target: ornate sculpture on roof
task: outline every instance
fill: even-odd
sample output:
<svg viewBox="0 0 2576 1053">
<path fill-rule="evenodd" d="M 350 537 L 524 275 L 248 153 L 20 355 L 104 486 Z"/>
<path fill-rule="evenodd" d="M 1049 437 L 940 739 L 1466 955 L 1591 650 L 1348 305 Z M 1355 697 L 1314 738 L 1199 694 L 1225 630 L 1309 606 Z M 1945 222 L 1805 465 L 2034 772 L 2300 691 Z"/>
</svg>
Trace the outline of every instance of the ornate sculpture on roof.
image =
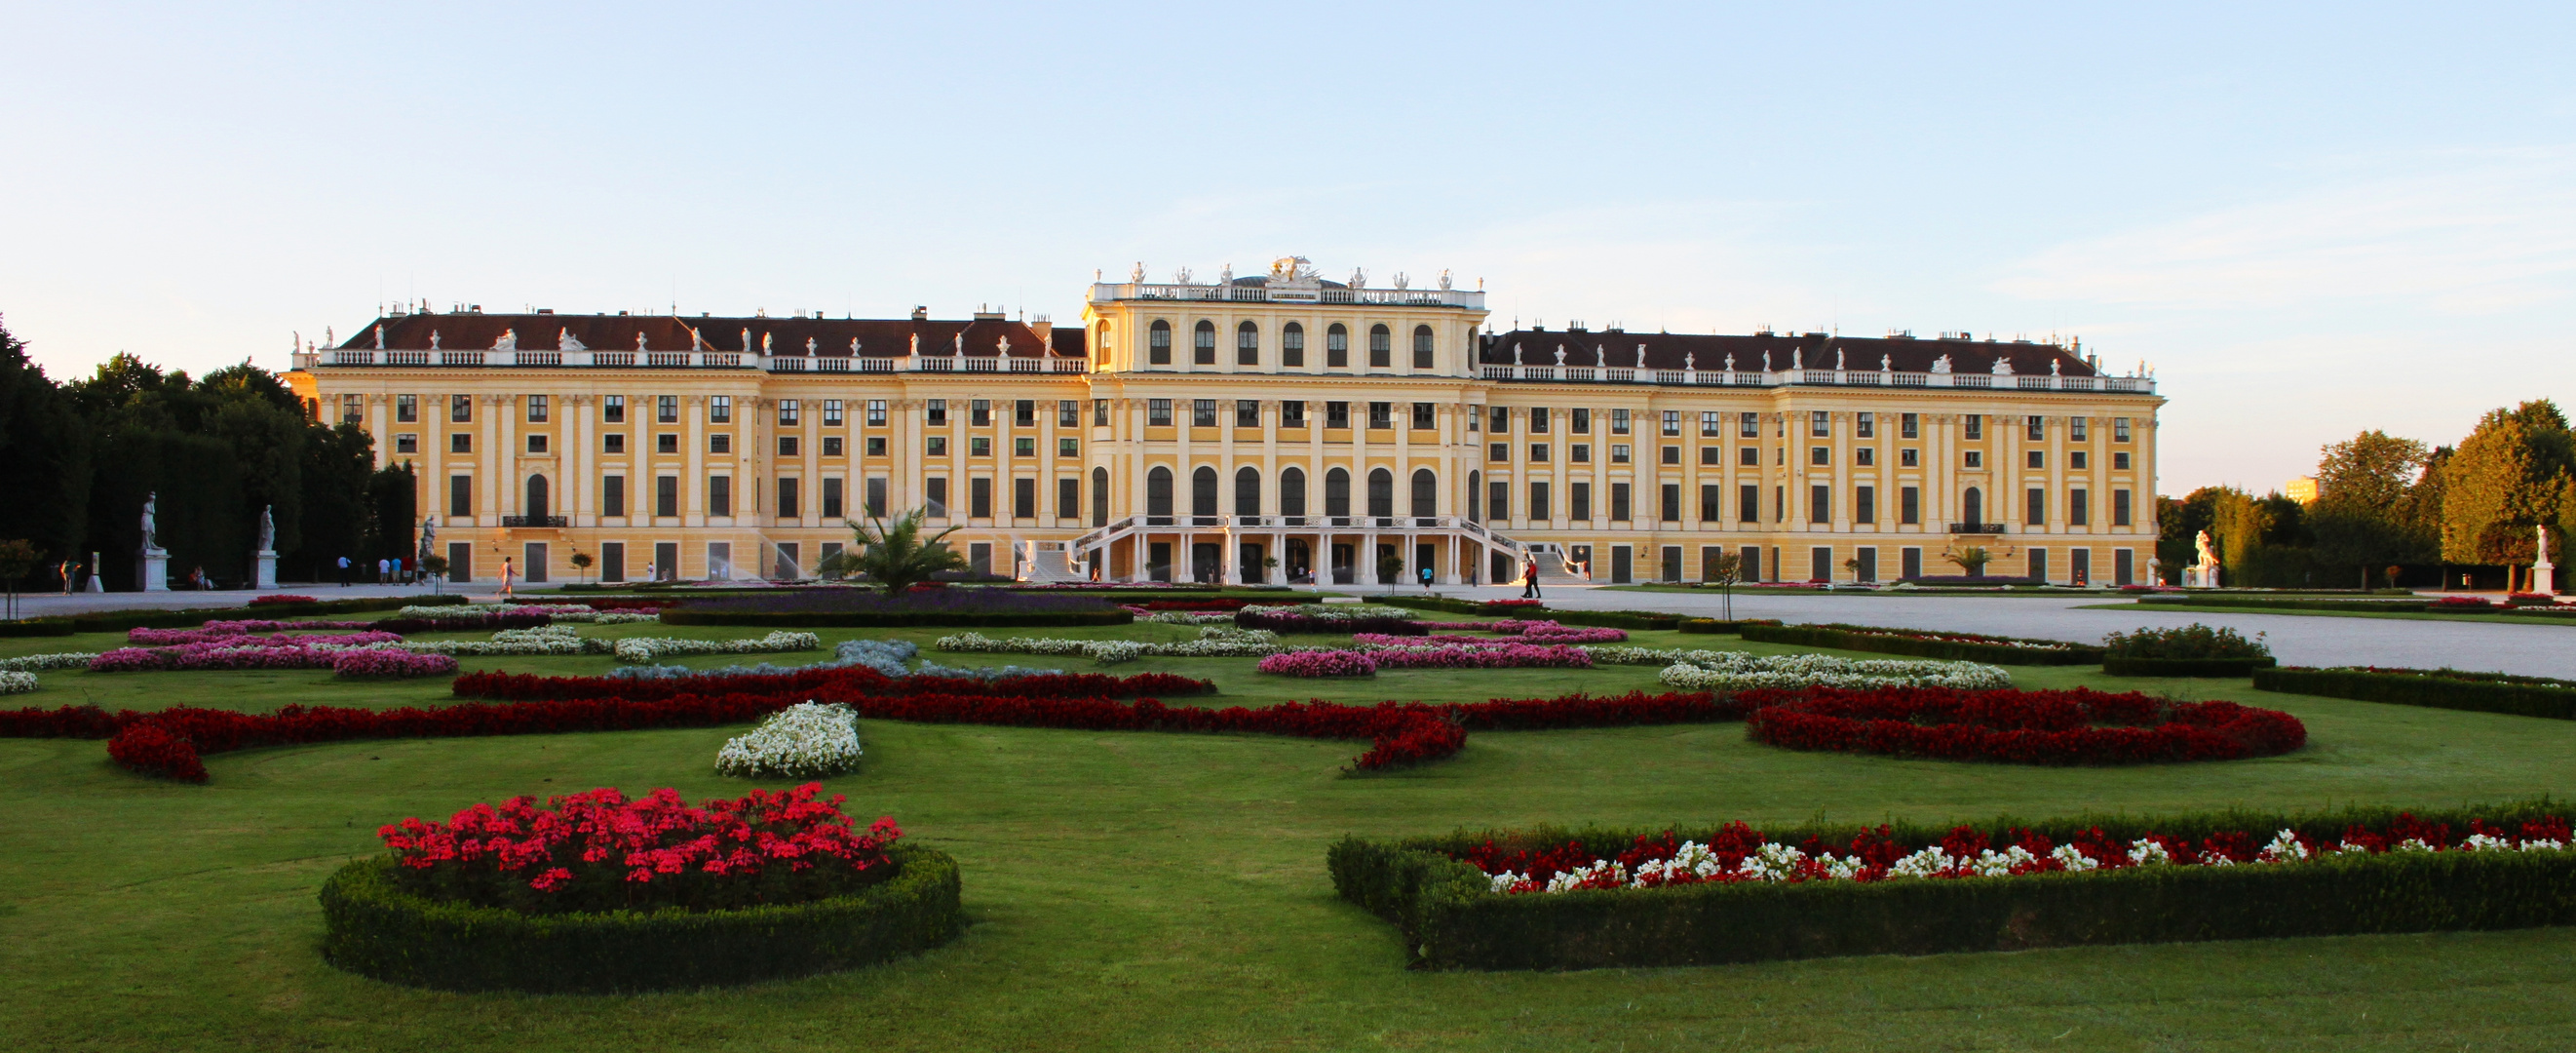
<svg viewBox="0 0 2576 1053">
<path fill-rule="evenodd" d="M 563 351 L 580 351 L 587 350 L 586 345 L 569 333 L 568 327 L 559 329 L 558 350 Z"/>
<path fill-rule="evenodd" d="M 504 332 L 493 344 L 491 350 L 498 351 L 516 351 L 516 345 L 515 328 L 505 328 Z"/>
<path fill-rule="evenodd" d="M 1793 348 L 1793 353 L 1792 370 L 1803 370 L 1803 347 Z"/>
<path fill-rule="evenodd" d="M 2062 359 L 2052 358 L 2050 364 L 2051 377 L 2061 376 Z"/>
<path fill-rule="evenodd" d="M 1554 353 L 1554 357 L 1556 365 L 1561 366 L 1565 365 L 1566 355 L 1566 350 L 1563 344 L 1561 343 L 1556 346 Z"/>
<path fill-rule="evenodd" d="M 772 354 L 774 347 L 774 333 L 766 333 L 762 335 L 760 348 L 761 354 L 765 356 Z"/>
<path fill-rule="evenodd" d="M 1355 268 L 1351 275 L 1349 282 L 1350 288 L 1355 289 L 1364 288 L 1366 283 L 1366 271 L 1361 268 Z"/>
<path fill-rule="evenodd" d="M 1230 263 L 1226 263 L 1222 268 L 1216 284 L 1223 286 L 1230 286 L 1233 282 L 1234 278 Z"/>
<path fill-rule="evenodd" d="M 1266 286 L 1273 288 L 1320 288 L 1320 274 L 1306 257 L 1292 255 L 1274 259 L 1266 280 Z"/>
<path fill-rule="evenodd" d="M 382 324 L 377 324 L 374 328 L 374 344 L 375 348 L 380 350 L 385 348 L 384 328 Z"/>
<path fill-rule="evenodd" d="M 1842 372 L 1845 368 L 1845 353 L 1844 349 L 1838 347 L 1836 350 L 1835 369 Z"/>
<path fill-rule="evenodd" d="M 1596 368 L 1602 367 L 1606 367 L 1606 345 L 1600 344 L 1596 344 Z"/>
<path fill-rule="evenodd" d="M 806 355 L 810 357 L 816 355 L 818 348 L 818 342 L 815 337 L 809 336 L 806 346 Z"/>
<path fill-rule="evenodd" d="M 1400 292 L 1409 289 L 1409 276 L 1404 272 L 1397 272 L 1391 279 L 1393 287 Z"/>
<path fill-rule="evenodd" d="M 1763 352 L 1763 371 L 1767 373 L 1772 371 L 1773 366 L 1771 352 L 1767 347 Z"/>
<path fill-rule="evenodd" d="M 1729 352 L 1726 356 L 1724 362 L 1724 367 L 1726 371 L 1731 373 L 1735 371 L 1735 361 L 1733 353 Z"/>
<path fill-rule="evenodd" d="M 1937 358 L 1930 367 L 1929 372 L 1936 374 L 1947 374 L 1952 372 L 1952 361 L 1951 356 L 1945 353 Z"/>
<path fill-rule="evenodd" d="M 440 334 L 437 330 L 433 329 L 429 341 L 429 348 L 434 351 L 440 349 Z"/>
<path fill-rule="evenodd" d="M 1453 285 L 1452 272 L 1444 268 L 1438 279 L 1439 289 L 1444 292 L 1450 291 Z"/>
<path fill-rule="evenodd" d="M 1640 369 L 1645 369 L 1646 345 L 1642 343 L 1636 345 L 1636 355 L 1635 368 Z"/>
<path fill-rule="evenodd" d="M 908 355 L 916 357 L 920 354 L 920 337 L 918 333 L 915 333 L 910 336 Z"/>
<path fill-rule="evenodd" d="M 690 336 L 690 349 L 694 351 L 706 351 L 710 349 L 704 340 L 702 328 L 684 326 Z M 639 333 L 639 342 L 641 338 Z"/>
<path fill-rule="evenodd" d="M 963 335 L 962 329 L 952 335 L 952 357 L 962 358 L 965 353 L 963 347 Z"/>
<path fill-rule="evenodd" d="M 1892 356 L 1882 353 L 1881 372 L 1884 373 L 1891 371 L 1892 367 Z"/>
<path fill-rule="evenodd" d="M 1523 345 L 1516 341 L 1513 347 L 1513 365 L 1518 366 L 1523 365 Z"/>
<path fill-rule="evenodd" d="M 850 353 L 853 358 L 860 356 L 862 346 L 859 338 L 853 337 L 850 342 Z"/>
<path fill-rule="evenodd" d="M 1686 353 L 1685 360 L 1685 368 L 1686 372 L 1695 372 L 1695 352 Z M 1730 355 L 1729 365 L 1731 370 L 1732 363 Z"/>
<path fill-rule="evenodd" d="M 1009 342 L 1006 333 L 997 339 L 997 355 L 1003 357 L 1007 357 L 1009 353 Z"/>
<path fill-rule="evenodd" d="M 2013 369 L 2007 356 L 1998 355 L 1992 367 L 1992 374 L 2000 376 L 2013 374 Z"/>
<path fill-rule="evenodd" d="M 1146 267 L 1142 261 L 1137 261 L 1131 272 L 1130 279 L 1132 284 L 1144 284 L 1146 275 Z"/>
<path fill-rule="evenodd" d="M 752 347 L 752 343 L 748 328 L 744 326 L 740 332 L 740 348 L 744 351 L 749 352 Z"/>
<path fill-rule="evenodd" d="M 1192 270 L 1186 266 L 1175 268 L 1174 277 L 1174 284 L 1187 285 L 1192 284 Z"/>
<path fill-rule="evenodd" d="M 648 350 L 648 338 L 647 334 L 639 329 L 636 335 L 636 351 L 641 352 Z"/>
</svg>

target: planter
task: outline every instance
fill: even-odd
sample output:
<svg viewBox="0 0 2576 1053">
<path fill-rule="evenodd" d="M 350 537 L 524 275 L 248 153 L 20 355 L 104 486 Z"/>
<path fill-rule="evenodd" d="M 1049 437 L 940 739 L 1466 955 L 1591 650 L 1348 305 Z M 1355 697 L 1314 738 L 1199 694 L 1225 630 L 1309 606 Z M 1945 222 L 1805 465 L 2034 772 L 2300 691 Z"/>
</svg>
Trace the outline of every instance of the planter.
<svg viewBox="0 0 2576 1053">
<path fill-rule="evenodd" d="M 962 930 L 959 870 L 953 858 L 932 849 L 897 845 L 887 851 L 899 868 L 892 877 L 853 893 L 806 903 L 731 910 L 536 914 L 427 899 L 398 890 L 389 879 L 394 860 L 384 855 L 352 862 L 329 878 L 320 893 L 325 919 L 324 958 L 340 969 L 392 983 L 453 990 L 507 990 L 554 993 L 605 993 L 733 985 L 856 967 L 910 955 L 947 943 Z"/>
<path fill-rule="evenodd" d="M 2111 675 L 2177 677 L 2243 677 L 2252 675 L 2256 670 L 2273 667 L 2277 660 L 2271 657 L 2231 659 L 2191 659 L 2135 658 L 2108 656 L 2102 660 L 2104 672 Z"/>
</svg>

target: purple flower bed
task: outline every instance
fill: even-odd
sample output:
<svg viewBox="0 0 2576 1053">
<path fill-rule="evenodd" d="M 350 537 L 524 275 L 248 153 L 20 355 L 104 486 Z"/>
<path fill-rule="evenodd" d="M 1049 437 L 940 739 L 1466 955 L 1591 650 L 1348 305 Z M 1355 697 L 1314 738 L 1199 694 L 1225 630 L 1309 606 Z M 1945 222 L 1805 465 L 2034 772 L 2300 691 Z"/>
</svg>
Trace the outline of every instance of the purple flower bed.
<svg viewBox="0 0 2576 1053">
<path fill-rule="evenodd" d="M 458 671 L 460 665 L 453 656 L 438 654 L 420 654 L 394 649 L 370 649 L 338 652 L 331 666 L 339 677 L 353 679 L 393 679 L 451 675 Z"/>
<path fill-rule="evenodd" d="M 266 621 L 209 621 L 202 629 L 167 629 L 135 628 L 128 631 L 128 644 L 136 646 L 173 646 L 253 638 L 262 633 L 278 634 L 291 630 L 329 630 L 374 629 L 375 622 L 331 622 L 309 623 Z M 295 635 L 274 635 L 272 640 L 298 640 L 310 642 L 347 642 L 347 637 L 299 632 Z"/>
<path fill-rule="evenodd" d="M 1259 672 L 1277 675 L 1301 677 L 1353 677 L 1374 675 L 1378 666 L 1368 655 L 1351 651 L 1317 651 L 1275 654 L 1262 658 L 1257 666 Z"/>
<path fill-rule="evenodd" d="M 533 628 L 553 624 L 552 616 L 542 612 L 509 611 L 489 614 L 471 614 L 430 618 L 392 618 L 365 624 L 378 631 L 405 635 L 422 632 L 487 631 Z"/>
<path fill-rule="evenodd" d="M 216 641 L 157 648 L 129 647 L 105 652 L 90 661 L 91 672 L 193 671 L 257 669 L 333 669 L 342 647 L 399 642 L 395 633 L 370 633 L 325 638 L 261 637 L 242 636 Z M 314 643 L 338 645 L 329 650 L 319 649 Z"/>
<path fill-rule="evenodd" d="M 1364 632 L 1417 637 L 1427 635 L 1429 630 L 1413 620 L 1395 617 L 1373 618 L 1321 618 L 1299 614 L 1242 612 L 1236 613 L 1235 620 L 1238 627 L 1246 629 L 1262 629 L 1285 634 L 1339 634 Z"/>
<path fill-rule="evenodd" d="M 1051 595 L 997 588 L 948 588 L 916 589 L 889 598 L 874 588 L 844 587 L 816 589 L 778 589 L 755 594 L 691 600 L 680 609 L 690 613 L 868 613 L 932 615 L 1074 613 L 1115 611 L 1117 605 L 1102 597 L 1074 595 Z"/>
<path fill-rule="evenodd" d="M 1575 646 L 1510 643 L 1500 647 L 1484 646 L 1469 647 L 1449 645 L 1426 649 L 1408 648 L 1367 652 L 1367 656 L 1379 668 L 1590 668 L 1592 663 L 1588 653 Z"/>
</svg>

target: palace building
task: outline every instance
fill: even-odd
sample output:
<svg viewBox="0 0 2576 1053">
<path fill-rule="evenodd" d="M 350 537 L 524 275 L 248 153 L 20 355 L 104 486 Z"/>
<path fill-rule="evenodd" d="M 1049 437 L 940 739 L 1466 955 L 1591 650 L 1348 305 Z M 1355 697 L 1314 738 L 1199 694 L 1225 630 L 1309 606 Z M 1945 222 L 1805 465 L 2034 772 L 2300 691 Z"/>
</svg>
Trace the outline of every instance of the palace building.
<svg viewBox="0 0 2576 1053">
<path fill-rule="evenodd" d="M 1326 281 L 1298 257 L 1253 278 L 1093 283 L 1077 326 L 979 312 L 965 320 L 861 319 L 401 311 L 380 317 L 337 346 L 299 351 L 289 381 L 319 417 L 362 425 L 384 463 L 410 462 L 422 481 L 417 503 L 456 579 L 493 580 L 508 556 L 529 581 L 566 580 L 580 552 L 600 579 L 800 577 L 852 538 L 843 521 L 922 507 L 979 571 L 1028 579 L 1350 583 L 1510 581 L 1534 557 L 1550 581 L 1700 581 L 1731 553 L 1749 580 L 1879 581 L 1960 573 L 1950 554 L 1981 547 L 1988 575 L 2111 584 L 2145 581 L 2154 545 L 2156 395 L 2150 377 L 2104 375 L 2079 347 L 1944 334 L 1940 339 L 1765 332 L 1732 337 L 1543 327 L 1492 332 L 1481 291 Z"/>
</svg>

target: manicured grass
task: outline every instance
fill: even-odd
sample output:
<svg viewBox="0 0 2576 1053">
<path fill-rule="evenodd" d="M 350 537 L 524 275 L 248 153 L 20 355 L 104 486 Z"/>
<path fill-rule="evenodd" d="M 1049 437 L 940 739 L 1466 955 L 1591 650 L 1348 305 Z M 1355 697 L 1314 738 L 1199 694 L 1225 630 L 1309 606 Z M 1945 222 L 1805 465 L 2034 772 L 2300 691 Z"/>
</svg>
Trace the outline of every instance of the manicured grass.
<svg viewBox="0 0 2576 1053">
<path fill-rule="evenodd" d="M 2364 611 L 2340 611 L 2305 609 L 2171 603 L 2132 602 L 2086 605 L 2076 609 L 2144 611 L 2169 611 L 2242 615 L 2247 614 L 2488 623 L 2495 624 L 2576 626 L 2576 615 L 2517 615 L 2501 613 L 2459 613 Z"/>
<path fill-rule="evenodd" d="M 111 767 L 98 741 L 0 741 L 0 1042 L 25 1049 L 1173 1049 L 2557 1049 L 2576 1020 L 2576 930 L 2246 942 L 1556 974 L 1408 973 L 1394 928 L 1333 898 L 1321 854 L 1343 832 L 1392 835 L 1468 827 L 1954 817 L 2487 800 L 2576 791 L 2576 728 L 2560 722 L 2254 692 L 2245 681 L 2108 679 L 2089 669 L 2014 668 L 2023 687 L 2083 684 L 2255 702 L 2295 712 L 2310 724 L 2310 748 L 2268 761 L 2098 770 L 1952 764 L 1768 750 L 1726 725 L 1475 735 L 1454 761 L 1385 776 L 1338 775 L 1360 743 L 865 722 L 866 770 L 828 785 L 962 861 L 973 928 L 954 946 L 884 968 L 732 990 L 626 997 L 469 996 L 404 990 L 340 974 L 317 960 L 319 881 L 341 861 L 377 850 L 376 824 L 524 792 L 674 785 L 690 796 L 738 795 L 747 784 L 710 773 L 715 748 L 740 728 L 334 744 L 215 755 L 206 787 L 143 781 Z M 1218 679 L 1217 705 L 1304 697 L 1466 699 L 1651 685 L 1653 669 L 1385 673 L 1373 681 L 1280 682 L 1238 659 L 1128 663 Z M 445 683 L 343 684 L 315 674 L 45 674 L 46 690 L 10 703 L 53 705 L 77 690 L 134 705 L 398 704 L 446 699 Z M 471 659 L 469 667 L 596 673 L 607 658 Z M 1141 626 L 1037 633 L 1188 638 L 1187 627 Z M 1734 638 L 1640 632 L 1640 645 L 1745 646 Z M 938 655 L 944 663 L 1092 665 L 1023 655 Z M 604 635 L 760 635 L 644 626 L 583 630 Z M 76 649 L 57 641 L 6 641 L 0 655 Z"/>
</svg>

